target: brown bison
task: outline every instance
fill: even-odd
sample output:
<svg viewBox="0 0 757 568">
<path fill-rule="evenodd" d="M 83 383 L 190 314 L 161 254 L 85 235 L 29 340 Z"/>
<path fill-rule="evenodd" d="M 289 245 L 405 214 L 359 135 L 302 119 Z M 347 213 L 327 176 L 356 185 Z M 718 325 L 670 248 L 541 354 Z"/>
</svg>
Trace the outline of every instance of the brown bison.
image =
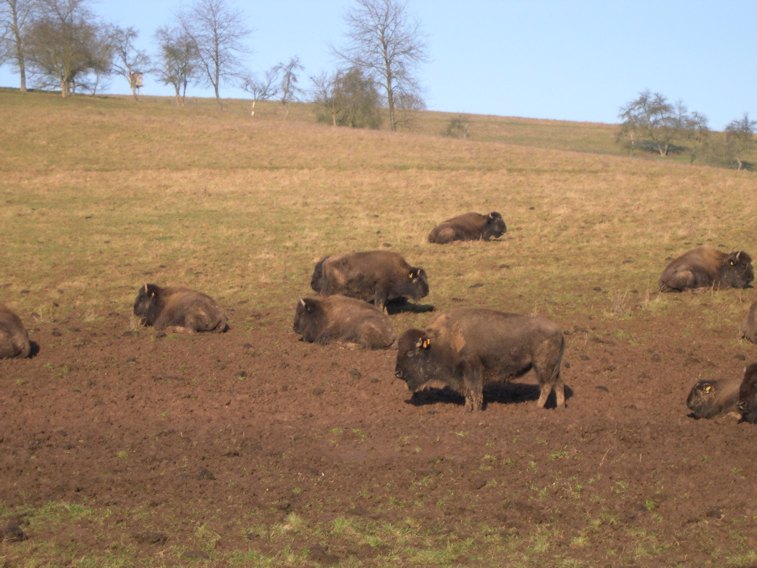
<svg viewBox="0 0 757 568">
<path fill-rule="evenodd" d="M 698 381 L 692 388 L 687 398 L 687 405 L 691 412 L 690 416 L 694 418 L 716 418 L 732 412 L 736 413 L 739 396 L 739 389 L 741 381 L 734 379 L 704 379 Z"/>
<path fill-rule="evenodd" d="M 520 377 L 533 368 L 537 376 L 540 387 L 540 395 L 536 405 L 543 409 L 551 392 L 555 390 L 557 407 L 565 405 L 565 388 L 559 372 L 564 348 L 564 336 L 557 324 L 543 317 L 515 314 L 476 308 L 463 308 L 437 315 L 424 330 L 409 329 L 399 337 L 395 376 L 405 381 L 410 391 L 417 392 L 430 380 L 439 380 L 465 396 L 466 411 L 482 410 L 484 402 L 483 392 L 485 384 Z"/>
<path fill-rule="evenodd" d="M 750 256 L 744 251 L 722 252 L 709 245 L 703 245 L 687 252 L 671 261 L 664 270 L 659 280 L 659 284 L 661 292 L 678 292 L 690 289 L 703 287 L 724 288 L 747 288 L 754 279 L 753 269 Z"/>
<path fill-rule="evenodd" d="M 18 316 L 3 304 L 0 304 L 0 358 L 26 358 L 30 356 L 31 352 L 31 344 L 27 332 Z"/>
<path fill-rule="evenodd" d="M 739 389 L 739 395 L 738 408 L 741 414 L 743 421 L 755 424 L 757 423 L 757 363 L 753 363 L 745 368 L 744 376 Z"/>
<path fill-rule="evenodd" d="M 492 238 L 500 238 L 506 231 L 506 225 L 500 213 L 493 211 L 487 215 L 471 212 L 460 215 L 444 221 L 432 229 L 427 238 L 430 243 L 444 244 L 459 240 L 483 240 L 487 241 Z"/>
<path fill-rule="evenodd" d="M 741 337 L 746 339 L 754 343 L 757 343 L 757 301 L 754 301 L 751 306 L 748 312 L 745 320 L 742 326 L 741 333 Z"/>
<path fill-rule="evenodd" d="M 333 295 L 319 298 L 302 298 L 297 304 L 293 325 L 294 331 L 300 335 L 304 341 L 324 344 L 336 341 L 341 341 L 355 343 L 370 349 L 389 348 L 396 338 L 388 317 L 381 310 L 361 300 L 340 295 Z"/>
<path fill-rule="evenodd" d="M 429 289 L 426 273 L 422 268 L 410 266 L 400 254 L 387 251 L 367 251 L 325 257 L 316 264 L 311 280 L 311 286 L 313 290 L 323 295 L 339 294 L 370 302 L 380 309 L 385 309 L 388 302 L 403 298 L 409 298 L 416 301 L 428 295 Z"/>
<path fill-rule="evenodd" d="M 135 300 L 133 310 L 135 315 L 140 318 L 140 324 L 147 326 L 153 326 L 159 330 L 178 333 L 211 332 L 225 332 L 228 328 L 226 316 L 211 297 L 203 293 L 183 287 L 163 287 L 153 284 L 144 284 L 140 289 Z"/>
</svg>

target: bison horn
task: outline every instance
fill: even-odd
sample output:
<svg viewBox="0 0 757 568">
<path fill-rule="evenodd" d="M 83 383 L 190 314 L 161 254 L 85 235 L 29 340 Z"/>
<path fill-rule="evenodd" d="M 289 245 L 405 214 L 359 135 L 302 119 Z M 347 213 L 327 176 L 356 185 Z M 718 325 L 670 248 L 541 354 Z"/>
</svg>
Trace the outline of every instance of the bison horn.
<svg viewBox="0 0 757 568">
<path fill-rule="evenodd" d="M 148 286 L 147 283 L 144 283 L 144 291 L 146 294 L 148 290 Z"/>
<path fill-rule="evenodd" d="M 303 306 L 304 308 L 306 305 L 306 304 L 303 298 L 300 298 L 299 300 L 299 304 Z"/>
</svg>

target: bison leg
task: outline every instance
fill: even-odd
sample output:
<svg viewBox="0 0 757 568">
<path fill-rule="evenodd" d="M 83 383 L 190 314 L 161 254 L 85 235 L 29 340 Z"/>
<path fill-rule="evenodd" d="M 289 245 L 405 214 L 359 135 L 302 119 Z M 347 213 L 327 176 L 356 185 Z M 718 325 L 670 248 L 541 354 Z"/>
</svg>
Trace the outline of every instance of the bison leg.
<svg viewBox="0 0 757 568">
<path fill-rule="evenodd" d="M 162 329 L 163 332 L 167 334 L 173 333 L 180 334 L 192 334 L 196 333 L 194 328 L 177 325 L 167 326 Z"/>
<path fill-rule="evenodd" d="M 463 374 L 463 388 L 465 399 L 465 409 L 468 411 L 479 411 L 483 410 L 484 403 L 483 388 L 483 376 L 482 371 L 479 367 L 465 364 Z"/>
<path fill-rule="evenodd" d="M 688 289 L 697 287 L 697 279 L 695 274 L 690 270 L 679 270 L 671 274 L 664 275 L 660 280 L 660 290 L 663 292 L 679 292 Z"/>
<path fill-rule="evenodd" d="M 565 403 L 565 390 L 560 373 L 560 368 L 564 345 L 565 344 L 561 336 L 559 341 L 549 340 L 544 341 L 537 349 L 534 364 L 534 369 L 537 375 L 540 388 L 540 394 L 537 404 L 537 408 L 544 408 L 551 392 L 554 390 L 556 395 L 556 407 L 562 407 Z"/>
</svg>

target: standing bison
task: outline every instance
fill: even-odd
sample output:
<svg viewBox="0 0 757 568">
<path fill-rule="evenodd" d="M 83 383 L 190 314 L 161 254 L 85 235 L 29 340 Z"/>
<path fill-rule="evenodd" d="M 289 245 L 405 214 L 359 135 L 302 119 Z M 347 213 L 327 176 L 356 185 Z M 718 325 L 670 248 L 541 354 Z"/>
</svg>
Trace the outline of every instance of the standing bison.
<svg viewBox="0 0 757 568">
<path fill-rule="evenodd" d="M 316 264 L 311 280 L 311 286 L 313 290 L 323 295 L 339 294 L 370 302 L 380 309 L 386 309 L 386 304 L 394 299 L 409 298 L 416 301 L 428 295 L 429 289 L 426 273 L 422 268 L 410 266 L 400 254 L 387 251 L 369 251 L 343 254 L 323 258 Z"/>
<path fill-rule="evenodd" d="M 487 241 L 493 238 L 498 238 L 506 232 L 506 225 L 500 213 L 494 211 L 486 215 L 473 212 L 466 213 L 444 221 L 432 229 L 427 238 L 430 243 L 445 244 L 458 240 L 483 240 Z"/>
<path fill-rule="evenodd" d="M 18 316 L 3 304 L 0 304 L 0 358 L 26 358 L 30 356 L 31 352 L 31 344 L 27 332 Z"/>
<path fill-rule="evenodd" d="M 327 343 L 338 341 L 355 343 L 367 348 L 374 349 L 389 348 L 394 341 L 395 335 L 388 317 L 379 309 L 360 300 L 340 295 L 334 295 L 318 298 L 308 298 L 300 299 L 297 305 L 292 329 L 308 342 Z"/>
<path fill-rule="evenodd" d="M 703 287 L 724 288 L 747 288 L 754 279 L 751 256 L 744 251 L 722 252 L 709 245 L 704 245 L 689 251 L 670 262 L 664 270 L 659 280 L 659 284 L 661 292 L 678 292 L 690 289 Z"/>
<path fill-rule="evenodd" d="M 751 306 L 748 312 L 745 320 L 742 326 L 741 333 L 741 337 L 746 339 L 754 343 L 757 343 L 757 301 L 754 301 Z"/>
<path fill-rule="evenodd" d="M 153 326 L 159 330 L 180 333 L 211 332 L 225 332 L 228 328 L 226 316 L 211 297 L 203 293 L 183 287 L 163 287 L 153 284 L 144 284 L 140 289 L 135 300 L 133 310 L 135 315 L 140 318 L 140 324 L 147 326 Z"/>
<path fill-rule="evenodd" d="M 436 316 L 424 330 L 410 329 L 399 337 L 395 376 L 404 380 L 411 391 L 416 392 L 431 380 L 439 380 L 465 396 L 466 411 L 482 410 L 484 402 L 483 391 L 487 383 L 520 377 L 533 368 L 541 388 L 537 406 L 543 409 L 550 394 L 554 389 L 558 408 L 565 405 L 565 388 L 559 371 L 564 350 L 564 336 L 557 324 L 543 317 L 506 313 L 486 309 L 462 308 Z"/>
<path fill-rule="evenodd" d="M 753 363 L 745 368 L 744 376 L 739 389 L 739 397 L 738 408 L 742 416 L 742 420 L 753 424 L 757 424 L 757 363 Z"/>
</svg>

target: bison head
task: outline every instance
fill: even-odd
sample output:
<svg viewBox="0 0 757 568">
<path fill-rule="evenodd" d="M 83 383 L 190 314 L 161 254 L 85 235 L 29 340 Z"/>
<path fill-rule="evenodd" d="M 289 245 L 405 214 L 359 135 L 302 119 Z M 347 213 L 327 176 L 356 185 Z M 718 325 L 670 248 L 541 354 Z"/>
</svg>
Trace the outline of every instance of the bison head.
<svg viewBox="0 0 757 568">
<path fill-rule="evenodd" d="M 687 406 L 692 411 L 691 415 L 695 418 L 712 418 L 718 416 L 723 410 L 720 398 L 720 385 L 719 381 L 713 380 L 699 380 L 692 388 L 687 399 Z"/>
<path fill-rule="evenodd" d="M 145 283 L 139 290 L 134 303 L 133 310 L 134 315 L 140 318 L 140 325 L 153 325 L 158 315 L 159 309 L 159 304 L 158 297 L 162 288 L 154 284 L 149 284 Z"/>
<path fill-rule="evenodd" d="M 757 363 L 753 363 L 746 368 L 743 380 L 740 386 L 738 408 L 742 416 L 742 420 L 753 424 L 757 424 Z"/>
<path fill-rule="evenodd" d="M 310 298 L 301 298 L 297 304 L 293 324 L 293 330 L 297 333 L 301 335 L 304 341 L 313 342 L 318 333 L 318 329 L 320 326 L 320 322 L 323 317 L 323 309 L 319 300 Z"/>
<path fill-rule="evenodd" d="M 426 382 L 434 377 L 432 366 L 431 353 L 432 340 L 423 331 L 416 329 L 409 329 L 398 339 L 398 351 L 395 369 L 395 377 L 404 380 L 409 390 L 415 392 L 422 388 Z"/>
<path fill-rule="evenodd" d="M 429 287 L 426 273 L 422 268 L 412 267 L 408 274 L 408 282 L 409 296 L 411 297 L 416 301 L 428 295 L 429 291 Z"/>
<path fill-rule="evenodd" d="M 506 225 L 500 213 L 495 211 L 489 213 L 486 221 L 485 236 L 488 235 L 489 238 L 500 238 L 506 231 Z"/>
<path fill-rule="evenodd" d="M 728 287 L 739 288 L 748 288 L 754 279 L 754 275 L 751 256 L 744 251 L 734 251 L 729 254 L 722 268 L 721 282 Z"/>
</svg>

